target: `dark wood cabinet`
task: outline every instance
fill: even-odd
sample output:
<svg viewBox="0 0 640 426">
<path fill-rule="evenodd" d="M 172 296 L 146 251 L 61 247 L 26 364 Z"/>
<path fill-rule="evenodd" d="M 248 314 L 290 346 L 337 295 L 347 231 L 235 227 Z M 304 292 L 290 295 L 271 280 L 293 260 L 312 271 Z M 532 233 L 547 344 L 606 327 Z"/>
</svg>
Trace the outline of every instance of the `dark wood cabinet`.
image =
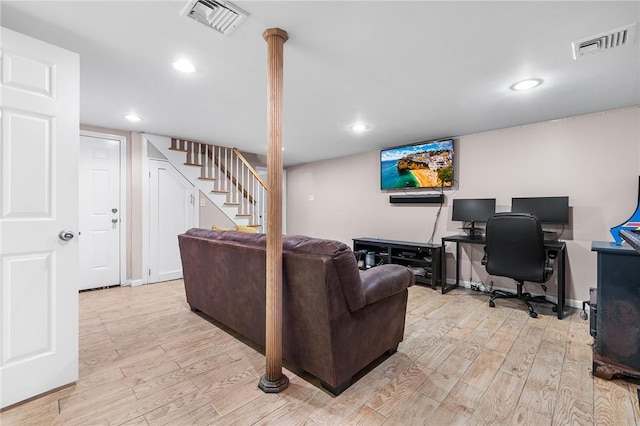
<svg viewBox="0 0 640 426">
<path fill-rule="evenodd" d="M 593 374 L 601 378 L 610 379 L 615 376 L 627 376 L 640 378 L 640 254 L 630 246 L 604 242 L 592 242 L 592 250 L 597 252 L 597 289 L 596 304 L 597 308 L 595 340 L 593 350 Z"/>
<path fill-rule="evenodd" d="M 437 244 L 389 240 L 365 237 L 353 239 L 353 251 L 360 254 L 361 268 L 373 267 L 377 265 L 386 263 L 399 264 L 409 267 L 413 271 L 416 278 L 416 283 L 427 285 L 435 288 L 442 283 L 441 268 L 441 245 Z"/>
</svg>

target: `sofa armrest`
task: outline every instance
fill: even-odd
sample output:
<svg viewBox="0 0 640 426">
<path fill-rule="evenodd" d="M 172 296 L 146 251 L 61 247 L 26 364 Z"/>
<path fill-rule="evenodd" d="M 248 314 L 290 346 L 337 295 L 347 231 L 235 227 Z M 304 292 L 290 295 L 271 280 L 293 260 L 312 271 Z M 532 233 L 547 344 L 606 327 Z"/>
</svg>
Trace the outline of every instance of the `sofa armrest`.
<svg viewBox="0 0 640 426">
<path fill-rule="evenodd" d="M 360 275 L 365 295 L 367 305 L 374 303 L 399 293 L 415 283 L 415 277 L 412 271 L 408 268 L 400 265 L 390 264 L 385 264 L 364 271 L 360 271 Z"/>
</svg>

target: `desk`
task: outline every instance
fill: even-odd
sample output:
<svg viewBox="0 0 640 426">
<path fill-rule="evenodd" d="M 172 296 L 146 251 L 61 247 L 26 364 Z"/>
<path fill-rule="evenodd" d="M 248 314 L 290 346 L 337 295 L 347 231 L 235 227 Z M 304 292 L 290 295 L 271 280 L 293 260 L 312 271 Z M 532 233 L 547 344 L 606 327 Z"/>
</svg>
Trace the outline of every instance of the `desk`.
<svg viewBox="0 0 640 426">
<path fill-rule="evenodd" d="M 484 237 L 470 237 L 466 235 L 450 235 L 442 238 L 442 293 L 444 294 L 454 288 L 459 287 L 460 267 L 460 243 L 485 245 L 486 241 Z M 564 315 L 565 301 L 566 277 L 566 271 L 565 267 L 566 261 L 566 243 L 558 240 L 552 241 L 545 241 L 545 248 L 558 251 L 558 255 L 556 259 L 557 269 L 557 315 L 558 319 L 562 319 Z M 455 284 L 446 285 L 446 242 L 452 242 L 456 244 L 455 271 Z"/>
</svg>

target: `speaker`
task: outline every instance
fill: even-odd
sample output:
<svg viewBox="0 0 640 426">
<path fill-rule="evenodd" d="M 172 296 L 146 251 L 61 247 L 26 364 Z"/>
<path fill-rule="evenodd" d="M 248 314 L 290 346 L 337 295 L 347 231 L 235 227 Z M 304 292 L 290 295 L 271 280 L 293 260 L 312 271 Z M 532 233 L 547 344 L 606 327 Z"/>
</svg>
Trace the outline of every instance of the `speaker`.
<svg viewBox="0 0 640 426">
<path fill-rule="evenodd" d="M 432 203 L 436 203 L 440 204 L 444 202 L 444 194 L 441 193 L 437 194 L 431 194 L 409 195 L 390 195 L 389 200 L 390 203 L 399 204 Z"/>
</svg>

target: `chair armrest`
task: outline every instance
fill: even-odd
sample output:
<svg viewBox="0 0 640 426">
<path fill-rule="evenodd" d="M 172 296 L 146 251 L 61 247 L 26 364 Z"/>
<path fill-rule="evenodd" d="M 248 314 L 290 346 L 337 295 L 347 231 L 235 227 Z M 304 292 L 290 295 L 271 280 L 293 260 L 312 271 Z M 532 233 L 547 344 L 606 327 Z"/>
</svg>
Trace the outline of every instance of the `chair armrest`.
<svg viewBox="0 0 640 426">
<path fill-rule="evenodd" d="M 365 295 L 366 302 L 368 305 L 379 301 L 399 293 L 413 285 L 415 281 L 415 277 L 412 271 L 407 267 L 395 264 L 385 264 L 364 271 L 360 271 L 360 275 Z"/>
<path fill-rule="evenodd" d="M 484 254 L 482 259 L 481 260 L 481 264 L 485 266 L 487 265 L 488 261 L 488 254 L 486 244 L 484 247 Z"/>
</svg>

